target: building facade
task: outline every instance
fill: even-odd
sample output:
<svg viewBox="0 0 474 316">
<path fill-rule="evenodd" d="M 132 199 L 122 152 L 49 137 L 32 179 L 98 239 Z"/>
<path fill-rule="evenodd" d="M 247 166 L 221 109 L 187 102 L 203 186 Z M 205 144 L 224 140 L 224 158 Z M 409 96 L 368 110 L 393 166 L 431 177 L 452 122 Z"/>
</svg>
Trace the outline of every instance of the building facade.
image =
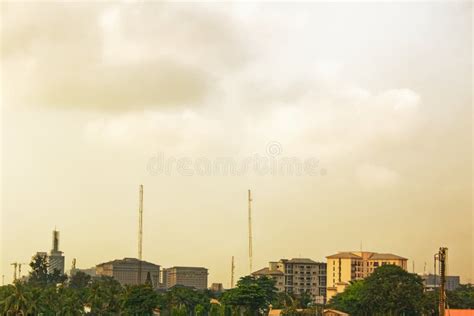
<svg viewBox="0 0 474 316">
<path fill-rule="evenodd" d="M 48 258 L 48 273 L 54 273 L 55 270 L 59 271 L 60 275 L 65 273 L 65 257 L 63 256 L 63 252 L 59 250 L 59 231 L 55 230 L 54 230 L 52 234 L 52 248 L 47 258 Z"/>
<path fill-rule="evenodd" d="M 399 266 L 405 270 L 407 270 L 407 259 L 393 254 L 369 252 L 341 252 L 327 257 L 327 299 L 328 301 L 335 295 L 344 291 L 350 281 L 363 279 L 373 273 L 376 268 L 380 266 L 390 264 Z"/>
<path fill-rule="evenodd" d="M 438 275 L 429 274 L 425 275 L 420 275 L 423 280 L 424 285 L 426 290 L 433 290 L 439 287 L 440 285 L 440 276 Z M 452 291 L 453 290 L 457 289 L 460 285 L 460 276 L 446 276 L 446 290 Z"/>
<path fill-rule="evenodd" d="M 195 288 L 201 290 L 207 289 L 208 285 L 208 269 L 201 267 L 180 267 L 180 266 L 163 269 L 163 282 L 166 289 L 170 288 L 174 286 L 178 285 Z"/>
<path fill-rule="evenodd" d="M 326 263 L 313 261 L 313 260 L 305 258 L 296 258 L 292 259 L 282 259 L 277 262 L 270 262 L 268 267 L 259 270 L 252 273 L 253 276 L 266 276 L 272 278 L 276 281 L 276 287 L 279 292 L 285 292 L 291 294 L 299 295 L 306 293 L 310 295 L 314 303 L 321 304 L 325 304 L 326 290 Z"/>
<path fill-rule="evenodd" d="M 160 266 L 146 261 L 141 261 L 135 258 L 125 258 L 102 263 L 96 266 L 96 276 L 111 276 L 123 285 L 130 285 L 143 284 L 150 281 L 152 285 L 155 288 L 159 287 L 160 275 Z"/>
</svg>

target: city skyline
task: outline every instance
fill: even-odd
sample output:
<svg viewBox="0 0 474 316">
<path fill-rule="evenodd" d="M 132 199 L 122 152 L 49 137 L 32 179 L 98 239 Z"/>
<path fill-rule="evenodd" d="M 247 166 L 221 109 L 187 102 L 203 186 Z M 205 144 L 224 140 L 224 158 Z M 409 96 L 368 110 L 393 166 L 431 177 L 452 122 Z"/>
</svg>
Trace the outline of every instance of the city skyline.
<svg viewBox="0 0 474 316">
<path fill-rule="evenodd" d="M 397 254 L 409 258 L 408 272 L 414 259 L 416 272 L 433 272 L 433 256 L 441 246 L 449 248 L 448 274 L 461 275 L 461 283 L 473 282 L 472 153 L 472 3 L 278 3 L 47 3 L 1 2 L 1 134 L 1 273 L 9 283 L 13 274 L 11 262 L 25 262 L 38 251 L 49 250 L 51 229 L 58 226 L 67 271 L 74 257 L 80 269 L 118 258 L 137 257 L 138 185 L 144 184 L 144 215 L 143 259 L 164 266 L 202 266 L 209 269 L 209 283 L 230 283 L 231 257 L 235 256 L 235 280 L 248 273 L 247 190 L 252 189 L 253 243 L 253 267 L 265 267 L 272 258 L 311 258 L 323 261 L 328 254 L 356 249 Z M 240 171 L 228 176 L 211 168 L 223 160 L 237 164 Z M 287 161 L 296 162 L 303 173 L 289 172 Z"/>
</svg>

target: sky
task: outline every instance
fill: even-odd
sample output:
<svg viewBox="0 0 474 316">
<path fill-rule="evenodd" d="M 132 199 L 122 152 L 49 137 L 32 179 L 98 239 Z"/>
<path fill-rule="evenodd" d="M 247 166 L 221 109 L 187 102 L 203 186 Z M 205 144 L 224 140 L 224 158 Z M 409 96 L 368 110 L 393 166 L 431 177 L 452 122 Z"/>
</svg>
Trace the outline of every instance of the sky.
<svg viewBox="0 0 474 316">
<path fill-rule="evenodd" d="M 51 231 L 56 227 L 61 233 L 60 248 L 66 256 L 66 270 L 77 257 L 77 268 L 88 268 L 108 260 L 137 256 L 138 187 L 144 184 L 144 259 L 165 266 L 203 266 L 209 269 L 209 282 L 230 283 L 231 256 L 235 256 L 236 278 L 248 274 L 247 190 L 252 189 L 253 271 L 282 258 L 305 257 L 320 261 L 339 251 L 362 250 L 396 254 L 409 258 L 409 271 L 433 272 L 433 255 L 442 245 L 449 248 L 448 274 L 461 275 L 461 282 L 474 282 L 472 190 L 472 90 L 472 2 L 410 2 L 223 3 L 109 2 L 1 2 L 1 227 L 0 272 L 9 283 L 13 276 L 12 262 L 29 262 L 34 252 L 51 250 Z"/>
</svg>

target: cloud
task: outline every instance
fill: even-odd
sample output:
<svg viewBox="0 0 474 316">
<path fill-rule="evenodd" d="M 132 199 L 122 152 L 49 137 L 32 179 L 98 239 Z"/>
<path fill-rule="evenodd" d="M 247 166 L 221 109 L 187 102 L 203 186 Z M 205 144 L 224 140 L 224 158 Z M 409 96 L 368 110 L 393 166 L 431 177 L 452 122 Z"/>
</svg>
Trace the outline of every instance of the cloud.
<svg viewBox="0 0 474 316">
<path fill-rule="evenodd" d="M 245 61 L 245 53 L 242 48 L 238 34 L 225 17 L 210 13 L 201 7 L 166 4 L 161 3 L 131 4 L 30 3 L 2 3 L 2 74 L 5 79 L 3 101 L 7 106 L 24 105 L 112 111 L 140 110 L 146 108 L 156 108 L 189 107 L 201 104 L 206 98 L 216 79 L 216 70 L 233 68 Z"/>
</svg>

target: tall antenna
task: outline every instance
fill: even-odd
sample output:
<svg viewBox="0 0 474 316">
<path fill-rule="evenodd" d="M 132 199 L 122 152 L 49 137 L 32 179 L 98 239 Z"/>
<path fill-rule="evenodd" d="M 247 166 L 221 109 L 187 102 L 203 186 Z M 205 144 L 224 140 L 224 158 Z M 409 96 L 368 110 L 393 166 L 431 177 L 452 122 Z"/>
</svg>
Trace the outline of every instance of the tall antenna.
<svg viewBox="0 0 474 316">
<path fill-rule="evenodd" d="M 139 188 L 139 220 L 138 241 L 138 257 L 139 261 L 138 266 L 138 284 L 142 283 L 142 250 L 143 228 L 143 185 L 141 184 Z"/>
<path fill-rule="evenodd" d="M 248 190 L 248 226 L 249 232 L 248 230 L 249 244 L 249 272 L 251 275 L 252 271 L 252 259 L 253 255 L 252 242 L 252 229 L 251 210 L 251 205 L 252 199 L 251 194 L 251 190 Z"/>
<path fill-rule="evenodd" d="M 232 289 L 234 286 L 234 275 L 235 267 L 234 260 L 234 256 L 232 256 L 231 267 L 231 275 L 230 288 Z"/>
<path fill-rule="evenodd" d="M 448 248 L 444 247 L 440 247 L 439 250 L 438 254 L 439 268 L 440 279 L 439 296 L 439 315 L 441 316 L 445 316 L 446 300 L 445 286 L 446 284 L 446 274 L 447 256 L 447 252 Z"/>
</svg>

